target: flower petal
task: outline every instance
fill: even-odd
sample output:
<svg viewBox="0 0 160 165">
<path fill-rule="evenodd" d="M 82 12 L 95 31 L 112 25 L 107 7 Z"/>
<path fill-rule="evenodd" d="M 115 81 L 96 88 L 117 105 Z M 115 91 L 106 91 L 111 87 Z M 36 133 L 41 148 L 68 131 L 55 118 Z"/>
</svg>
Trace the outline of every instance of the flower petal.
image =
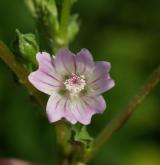
<svg viewBox="0 0 160 165">
<path fill-rule="evenodd" d="M 87 96 L 83 98 L 83 100 L 86 105 L 87 106 L 91 108 L 89 109 L 93 109 L 95 112 L 96 113 L 103 113 L 106 108 L 106 103 L 103 97 L 101 96 L 95 96 L 93 97 Z"/>
<path fill-rule="evenodd" d="M 80 102 L 75 103 L 74 104 L 72 103 L 70 111 L 71 109 L 71 111 L 74 115 L 77 121 L 78 121 L 82 124 L 86 125 L 90 123 L 91 119 L 91 116 L 95 113 L 92 111 L 89 110 L 91 109 L 84 108 L 84 104 Z"/>
<path fill-rule="evenodd" d="M 49 95 L 50 95 L 54 94 L 52 93 L 58 90 L 62 85 L 60 81 L 56 80 L 55 78 L 50 75 L 39 70 L 36 71 L 31 73 L 28 77 L 29 80 L 33 85 L 35 87 L 39 90 Z"/>
<path fill-rule="evenodd" d="M 109 71 L 111 67 L 111 64 L 108 62 L 102 61 L 98 61 L 100 62 L 96 62 L 92 73 L 88 78 L 88 83 L 92 82 L 90 81 L 96 81 L 94 80 L 98 79 L 105 77 L 108 77 L 109 75 Z"/>
<path fill-rule="evenodd" d="M 111 66 L 109 62 L 105 62 L 101 61 L 103 62 L 97 62 L 95 63 L 95 67 L 92 74 L 91 74 L 87 77 L 88 81 L 88 87 L 89 95 L 98 95 L 110 89 L 115 85 L 114 81 L 110 78 L 109 71 L 111 67 Z"/>
<path fill-rule="evenodd" d="M 99 79 L 93 82 L 88 85 L 88 89 L 87 91 L 89 96 L 99 95 L 105 92 L 106 91 L 107 91 L 113 87 L 114 87 L 115 83 L 114 80 L 110 79 L 112 78 L 107 78 L 106 77 Z"/>
<path fill-rule="evenodd" d="M 94 66 L 94 62 L 91 54 L 87 49 L 83 48 L 84 49 L 80 49 L 82 50 L 78 53 L 77 54 L 75 58 L 76 58 L 76 66 L 77 68 L 76 73 L 80 75 L 85 73 L 86 72 L 91 72 L 91 70 L 92 70 Z"/>
<path fill-rule="evenodd" d="M 54 60 L 55 61 L 55 65 L 57 69 L 57 71 L 58 73 L 64 76 L 69 74 L 70 76 L 71 74 L 76 72 L 75 54 L 74 54 L 67 49 L 63 48 L 62 48 L 60 49 L 59 50 Z"/>
<path fill-rule="evenodd" d="M 47 113 L 47 115 L 50 122 L 55 122 L 61 119 L 64 115 L 64 110 L 66 99 L 63 99 L 63 97 L 59 95 L 54 95 L 56 94 L 52 95 L 51 95 L 47 103 L 47 109 L 46 107 Z"/>
<path fill-rule="evenodd" d="M 82 98 L 75 101 L 75 99 L 72 103 L 70 109 L 74 115 L 77 120 L 78 121 L 83 124 L 86 125 L 87 125 L 91 122 L 91 118 L 93 114 L 100 113 L 102 113 L 106 107 L 106 106 L 105 102 L 102 96 L 98 96 L 96 97 L 84 97 L 82 100 Z"/>
<path fill-rule="evenodd" d="M 58 95 L 52 95 L 49 99 L 47 105 L 47 112 L 48 118 L 50 122 L 55 122 L 61 119 L 62 118 L 66 118 L 70 123 L 74 124 L 78 121 L 76 119 L 70 110 L 70 100 L 68 98 L 61 96 L 57 94 Z"/>
<path fill-rule="evenodd" d="M 36 58 L 39 64 L 39 69 L 45 71 L 46 72 L 50 71 L 54 69 L 53 60 L 53 59 L 50 55 L 50 54 L 46 52 L 42 52 L 42 54 L 40 51 L 38 54 L 37 52 Z"/>
<path fill-rule="evenodd" d="M 73 124 L 77 123 L 77 120 L 71 110 L 71 108 L 72 104 L 71 106 L 72 103 L 70 99 L 67 99 L 64 113 L 64 117 L 70 122 Z"/>
<path fill-rule="evenodd" d="M 41 53 L 37 53 L 36 57 L 38 61 L 39 65 L 39 69 L 36 71 L 31 73 L 28 78 L 29 78 L 29 81 L 39 90 L 45 93 L 50 95 L 62 85 L 61 80 L 59 79 L 61 79 L 58 75 L 56 71 L 56 69 L 54 65 L 54 59 L 47 53 L 43 52 Z"/>
<path fill-rule="evenodd" d="M 45 52 L 39 53 L 41 52 L 37 53 L 36 57 L 39 64 L 39 70 L 43 71 L 42 72 L 50 74 L 50 75 L 55 77 L 55 78 L 60 80 L 61 79 L 62 79 L 58 73 L 56 69 L 55 63 L 53 57 L 49 54 Z"/>
</svg>

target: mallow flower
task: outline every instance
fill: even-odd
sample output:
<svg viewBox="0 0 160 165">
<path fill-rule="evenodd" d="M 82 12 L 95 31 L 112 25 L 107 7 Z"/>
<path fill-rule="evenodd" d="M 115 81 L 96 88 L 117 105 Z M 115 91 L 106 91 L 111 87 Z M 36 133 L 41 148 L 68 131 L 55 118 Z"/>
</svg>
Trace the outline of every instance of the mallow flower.
<svg viewBox="0 0 160 165">
<path fill-rule="evenodd" d="M 115 83 L 110 77 L 109 73 L 111 66 L 109 62 L 102 61 L 94 62 L 91 53 L 87 49 L 83 49 L 79 52 L 76 55 L 65 48 L 60 48 L 55 57 L 45 52 L 37 53 L 36 57 L 39 64 L 39 67 L 37 71 L 33 72 L 29 75 L 29 81 L 39 90 L 49 95 L 49 98 L 46 109 L 48 118 L 50 122 L 55 122 L 64 118 L 71 123 L 74 124 L 78 122 L 85 125 L 90 124 L 92 115 L 99 113 L 103 113 L 106 108 L 106 104 L 104 98 L 100 95 L 104 92 L 107 91 L 113 87 Z"/>
</svg>

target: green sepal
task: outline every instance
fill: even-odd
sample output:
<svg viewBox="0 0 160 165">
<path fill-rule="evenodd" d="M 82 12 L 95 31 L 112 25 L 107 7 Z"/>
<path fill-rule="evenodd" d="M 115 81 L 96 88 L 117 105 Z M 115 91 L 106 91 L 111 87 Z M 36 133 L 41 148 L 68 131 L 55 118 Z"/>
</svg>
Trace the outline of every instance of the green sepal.
<svg viewBox="0 0 160 165">
<path fill-rule="evenodd" d="M 74 141 L 82 143 L 86 148 L 90 148 L 92 146 L 93 140 L 93 139 L 89 134 L 87 130 L 86 126 L 78 124 L 72 126 L 73 136 Z"/>
</svg>

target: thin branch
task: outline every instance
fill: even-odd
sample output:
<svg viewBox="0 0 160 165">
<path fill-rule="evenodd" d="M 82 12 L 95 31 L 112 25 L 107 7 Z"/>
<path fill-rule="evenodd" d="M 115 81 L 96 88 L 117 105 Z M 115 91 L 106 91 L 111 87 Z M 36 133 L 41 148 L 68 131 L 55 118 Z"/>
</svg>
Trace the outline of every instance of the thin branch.
<svg viewBox="0 0 160 165">
<path fill-rule="evenodd" d="M 18 60 L 15 59 L 15 55 L 13 55 L 13 54 L 5 44 L 1 41 L 0 42 L 0 57 L 7 65 L 15 74 L 18 78 L 20 83 L 26 87 L 31 95 L 33 95 L 37 102 L 44 108 L 45 108 L 46 104 L 46 96 L 44 95 L 31 85 L 31 84 L 28 80 L 28 74 L 29 74 L 28 72 L 23 65 L 16 61 Z"/>
<path fill-rule="evenodd" d="M 46 107 L 47 98 L 46 95 L 45 95 L 37 90 L 38 89 L 34 88 L 28 80 L 28 72 L 23 65 L 18 62 L 15 57 L 15 56 L 9 49 L 1 40 L 0 42 L 0 57 L 14 73 L 17 77 L 18 78 L 20 83 L 26 87 L 30 94 L 34 96 L 35 100 L 39 103 L 42 108 L 45 109 Z M 66 124 L 62 121 L 59 121 L 54 124 L 57 135 L 57 139 L 59 144 L 62 146 L 65 151 L 66 156 L 70 151 L 70 147 L 72 147 L 68 144 L 68 140 L 70 137 L 70 133 L 68 129 Z"/>
<path fill-rule="evenodd" d="M 68 27 L 70 16 L 70 10 L 73 3 L 72 0 L 63 0 L 61 15 L 60 22 L 59 36 L 61 41 L 59 42 L 61 43 L 60 47 L 67 47 L 68 45 Z"/>
<path fill-rule="evenodd" d="M 103 147 L 106 142 L 111 138 L 112 134 L 121 128 L 127 121 L 132 114 L 136 109 L 139 104 L 142 103 L 142 102 L 146 97 L 156 86 L 160 81 L 160 66 L 158 66 L 158 68 L 154 70 L 146 84 L 143 86 L 138 95 L 137 95 L 133 98 L 125 109 L 125 110 L 120 113 L 120 114 L 113 118 L 110 122 L 99 135 L 95 140 L 94 144 L 93 145 L 93 152 L 87 157 L 86 158 L 85 162 L 89 162 L 95 155 L 100 149 L 102 147 Z"/>
</svg>

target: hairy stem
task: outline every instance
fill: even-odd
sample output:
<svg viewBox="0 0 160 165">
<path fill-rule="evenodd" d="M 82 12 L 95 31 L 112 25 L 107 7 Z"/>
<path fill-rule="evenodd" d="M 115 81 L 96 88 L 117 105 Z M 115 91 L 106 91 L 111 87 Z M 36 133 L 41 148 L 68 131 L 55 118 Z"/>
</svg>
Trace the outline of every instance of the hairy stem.
<svg viewBox="0 0 160 165">
<path fill-rule="evenodd" d="M 47 97 L 40 92 L 35 88 L 32 86 L 28 80 L 28 74 L 29 74 L 28 72 L 23 65 L 18 62 L 17 61 L 15 57 L 15 55 L 13 55 L 13 54 L 5 44 L 1 41 L 0 42 L 0 57 L 7 65 L 15 74 L 19 80 L 20 83 L 26 87 L 31 95 L 33 95 L 37 102 L 44 108 L 45 108 Z"/>
<path fill-rule="evenodd" d="M 14 73 L 17 77 L 18 78 L 20 83 L 26 87 L 29 92 L 41 106 L 44 110 L 46 108 L 47 96 L 40 92 L 35 88 L 34 88 L 28 80 L 28 72 L 23 65 L 18 62 L 15 57 L 15 56 L 9 49 L 1 40 L 0 42 L 0 57 Z M 69 153 L 70 146 L 68 145 L 68 141 L 70 134 L 69 130 L 67 128 L 66 124 L 62 121 L 58 122 L 57 121 L 54 125 L 56 130 L 57 136 L 58 141 L 65 150 L 66 154 L 65 152 L 66 155 L 68 151 Z"/>
<path fill-rule="evenodd" d="M 120 129 L 127 121 L 132 114 L 136 109 L 136 108 L 146 97 L 154 88 L 160 81 L 160 66 L 158 66 L 158 68 L 154 70 L 149 79 L 146 83 L 142 88 L 138 94 L 130 101 L 128 105 L 125 109 L 124 111 L 123 111 L 112 119 L 108 125 L 106 126 L 95 140 L 94 144 L 93 145 L 93 152 L 87 157 L 86 158 L 85 162 L 89 162 L 95 155 L 104 145 L 111 137 L 113 133 Z"/>
<path fill-rule="evenodd" d="M 72 4 L 72 0 L 63 0 L 62 8 L 61 12 L 60 25 L 59 34 L 58 39 L 59 47 L 68 47 L 69 42 L 68 39 L 68 28 L 70 16 L 70 11 Z"/>
</svg>

